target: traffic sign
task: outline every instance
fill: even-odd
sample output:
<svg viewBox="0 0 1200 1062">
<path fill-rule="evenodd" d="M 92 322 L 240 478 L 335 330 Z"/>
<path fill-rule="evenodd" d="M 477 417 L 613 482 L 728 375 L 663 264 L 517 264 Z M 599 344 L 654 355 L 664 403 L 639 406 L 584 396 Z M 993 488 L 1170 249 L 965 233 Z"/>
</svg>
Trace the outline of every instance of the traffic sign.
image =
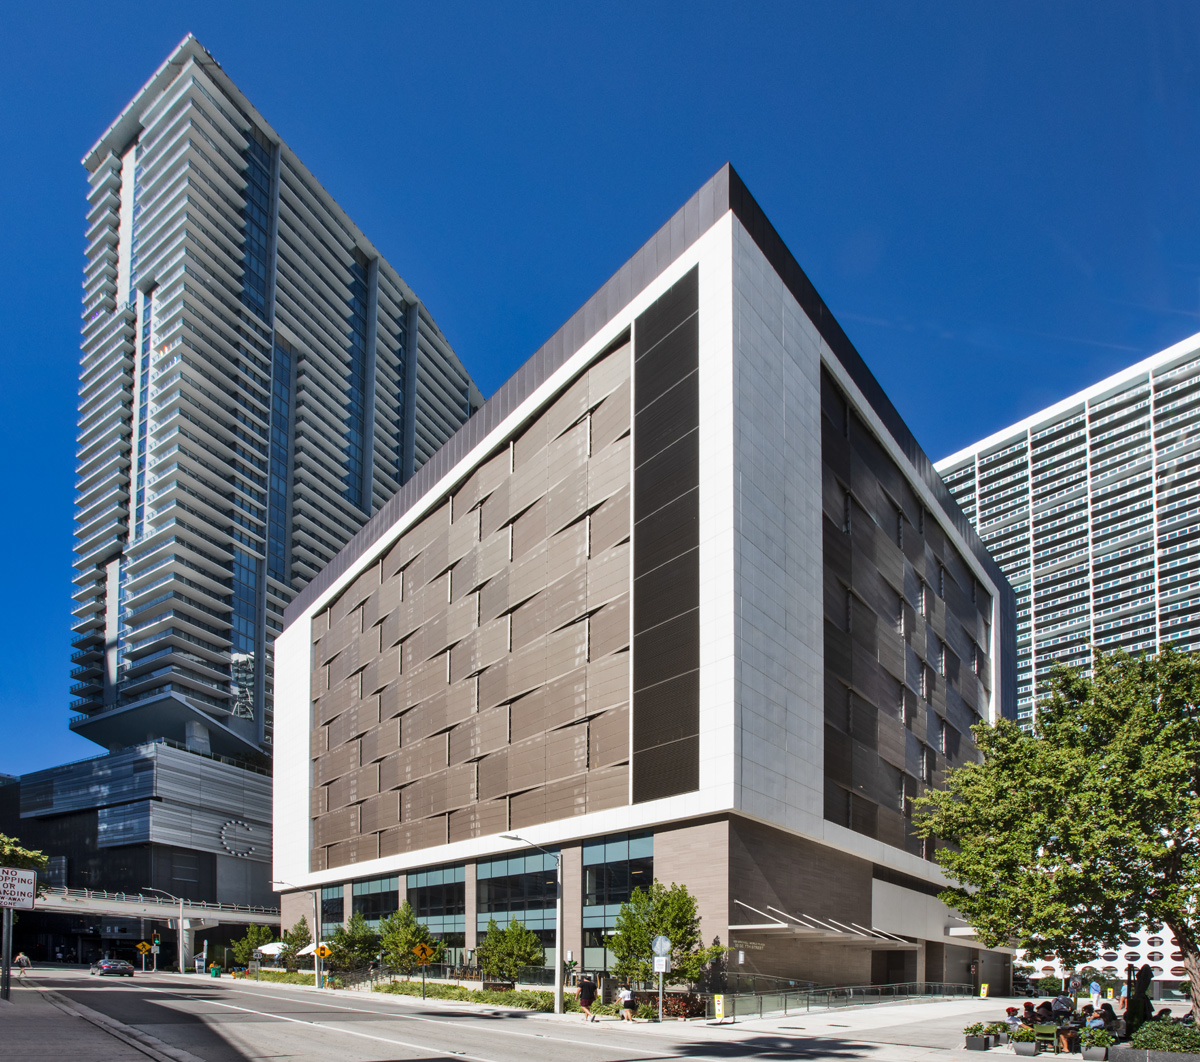
<svg viewBox="0 0 1200 1062">
<path fill-rule="evenodd" d="M 653 954 L 660 957 L 669 955 L 672 947 L 672 943 L 669 938 L 661 934 L 652 939 L 651 945 Z"/>
<path fill-rule="evenodd" d="M 423 943 L 419 943 L 412 949 L 414 954 L 421 962 L 426 963 L 430 962 L 434 954 L 434 950 L 430 945 Z"/>
<path fill-rule="evenodd" d="M 322 959 L 328 958 L 331 954 L 331 950 L 326 944 L 319 944 L 315 950 L 315 954 Z"/>
<path fill-rule="evenodd" d="M 655 956 L 653 960 L 653 972 L 661 974 L 671 972 L 671 961 L 669 956 Z"/>
<path fill-rule="evenodd" d="M 36 872 L 0 867 L 0 908 L 15 908 L 29 910 L 33 910 L 36 893 Z"/>
<path fill-rule="evenodd" d="M 138 951 L 145 955 L 151 951 L 151 946 L 147 942 L 143 941 L 136 945 Z"/>
</svg>

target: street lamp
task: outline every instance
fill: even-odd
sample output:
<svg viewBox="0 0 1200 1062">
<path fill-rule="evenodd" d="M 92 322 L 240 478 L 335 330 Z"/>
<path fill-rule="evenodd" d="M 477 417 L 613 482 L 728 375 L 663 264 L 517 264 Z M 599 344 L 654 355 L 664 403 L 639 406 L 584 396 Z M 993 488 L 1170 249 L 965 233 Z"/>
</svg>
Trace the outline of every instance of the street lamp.
<svg viewBox="0 0 1200 1062">
<path fill-rule="evenodd" d="M 563 952 L 563 884 L 561 855 L 549 851 L 534 842 L 515 834 L 501 834 L 501 838 L 523 843 L 532 846 L 555 860 L 556 868 L 555 957 L 554 988 L 554 1014 L 563 1014 L 562 956 Z"/>
<path fill-rule="evenodd" d="M 142 890 L 160 893 L 179 903 L 179 914 L 177 922 L 177 945 L 178 953 L 177 958 L 180 974 L 184 973 L 184 946 L 183 914 L 184 900 L 164 890 L 143 885 Z"/>
<path fill-rule="evenodd" d="M 313 911 L 314 970 L 316 987 L 320 990 L 323 986 L 321 973 L 322 963 L 320 955 L 316 953 L 316 948 L 321 944 L 321 925 L 318 915 L 318 891 L 316 888 L 309 890 L 312 899 Z M 269 884 L 302 891 L 301 887 L 285 881 L 274 879 Z M 284 928 L 281 920 L 281 937 Z"/>
</svg>

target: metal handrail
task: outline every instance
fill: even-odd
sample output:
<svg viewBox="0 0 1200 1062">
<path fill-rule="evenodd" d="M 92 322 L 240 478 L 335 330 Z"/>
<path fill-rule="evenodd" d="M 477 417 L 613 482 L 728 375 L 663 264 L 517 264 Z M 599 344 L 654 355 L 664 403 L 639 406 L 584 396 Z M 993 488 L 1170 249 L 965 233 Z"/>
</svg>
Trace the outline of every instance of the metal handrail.
<svg viewBox="0 0 1200 1062">
<path fill-rule="evenodd" d="M 176 908 L 179 901 L 141 893 L 132 894 L 118 891 L 57 887 L 50 886 L 46 888 L 47 893 L 68 897 L 72 896 L 88 899 L 100 899 L 158 905 Z M 185 907 L 199 908 L 216 911 L 233 911 L 278 916 L 281 909 L 257 905 L 221 903 L 216 901 L 191 900 L 183 899 Z"/>
</svg>

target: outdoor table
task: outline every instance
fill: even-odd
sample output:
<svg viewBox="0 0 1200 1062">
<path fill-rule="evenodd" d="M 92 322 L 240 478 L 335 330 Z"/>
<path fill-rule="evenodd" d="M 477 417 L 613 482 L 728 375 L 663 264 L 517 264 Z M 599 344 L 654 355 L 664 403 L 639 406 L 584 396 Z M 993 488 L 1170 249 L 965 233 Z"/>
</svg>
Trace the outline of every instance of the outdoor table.
<svg viewBox="0 0 1200 1062">
<path fill-rule="evenodd" d="M 1080 1040 L 1080 1026 L 1072 1024 L 1065 1024 L 1059 1027 L 1058 1036 L 1059 1049 L 1065 1053 L 1078 1053 Z"/>
</svg>

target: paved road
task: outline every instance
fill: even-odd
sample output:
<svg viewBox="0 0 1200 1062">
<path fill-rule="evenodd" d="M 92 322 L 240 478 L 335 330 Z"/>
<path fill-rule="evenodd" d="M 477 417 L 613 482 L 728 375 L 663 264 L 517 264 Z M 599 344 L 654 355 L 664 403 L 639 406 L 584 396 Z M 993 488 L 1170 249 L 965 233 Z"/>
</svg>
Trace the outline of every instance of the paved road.
<svg viewBox="0 0 1200 1062">
<path fill-rule="evenodd" d="M 327 995 L 301 988 L 270 987 L 191 977 L 139 975 L 131 980 L 89 978 L 83 973 L 41 970 L 37 981 L 44 991 L 101 1014 L 164 1045 L 158 1058 L 175 1062 L 244 1062 L 261 1059 L 276 1062 L 460 1062 L 657 1062 L 661 1060 L 798 1059 L 869 1059 L 873 1062 L 952 1062 L 969 1056 L 959 1051 L 962 1025 L 978 1016 L 981 1000 L 870 1008 L 775 1022 L 717 1026 L 692 1023 L 629 1026 L 612 1019 L 588 1025 L 576 1016 L 564 1017 L 348 992 Z M 993 1017 L 999 1001 L 988 1001 L 984 1016 Z"/>
</svg>

